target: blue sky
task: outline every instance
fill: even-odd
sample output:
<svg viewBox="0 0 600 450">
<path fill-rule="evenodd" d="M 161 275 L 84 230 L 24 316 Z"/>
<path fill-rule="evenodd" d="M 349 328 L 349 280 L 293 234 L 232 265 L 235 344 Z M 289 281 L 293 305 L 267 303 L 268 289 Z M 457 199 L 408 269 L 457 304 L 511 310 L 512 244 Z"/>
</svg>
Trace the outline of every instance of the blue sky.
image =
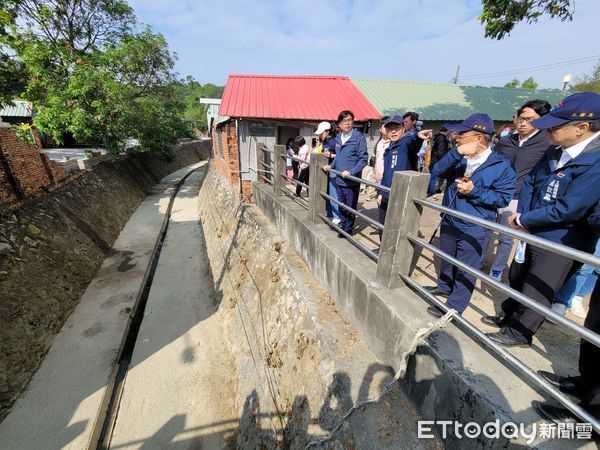
<svg viewBox="0 0 600 450">
<path fill-rule="evenodd" d="M 544 18 L 534 25 L 520 24 L 505 40 L 499 41 L 484 38 L 484 30 L 477 18 L 481 11 L 481 2 L 477 0 L 412 0 L 280 0 L 218 0 L 213 2 L 185 0 L 129 0 L 140 20 L 165 35 L 171 50 L 177 53 L 179 59 L 176 68 L 182 78 L 189 74 L 200 82 L 225 83 L 229 73 L 266 74 L 344 75 L 363 78 L 420 80 L 447 83 L 454 75 L 457 65 L 461 66 L 460 83 L 499 86 L 514 78 L 524 79 L 532 75 L 541 87 L 561 88 L 563 76 L 568 73 L 578 76 L 590 72 L 596 61 L 600 60 L 600 47 L 596 38 L 600 19 L 599 0 L 576 0 L 574 21 L 566 22 Z M 521 73 L 485 77 L 480 75 L 568 61 L 598 55 L 590 61 L 542 70 L 527 70 Z"/>
</svg>

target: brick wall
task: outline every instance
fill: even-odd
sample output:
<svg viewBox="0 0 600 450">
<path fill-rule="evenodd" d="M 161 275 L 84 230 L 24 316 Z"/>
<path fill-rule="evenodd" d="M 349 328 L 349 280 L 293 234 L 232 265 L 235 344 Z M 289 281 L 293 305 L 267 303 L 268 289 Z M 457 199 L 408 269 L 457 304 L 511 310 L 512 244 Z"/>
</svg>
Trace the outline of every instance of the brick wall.
<svg viewBox="0 0 600 450">
<path fill-rule="evenodd" d="M 8 128 L 0 128 L 0 204 L 37 195 L 47 189 L 57 185 L 69 176 L 67 172 L 55 162 L 50 160 L 36 148 L 32 148 L 22 141 Z"/>
<path fill-rule="evenodd" d="M 240 188 L 240 179 L 239 152 L 237 131 L 237 127 L 235 121 L 230 121 L 213 129 L 213 151 L 215 168 L 220 177 L 225 180 L 236 195 L 241 195 Z"/>
</svg>

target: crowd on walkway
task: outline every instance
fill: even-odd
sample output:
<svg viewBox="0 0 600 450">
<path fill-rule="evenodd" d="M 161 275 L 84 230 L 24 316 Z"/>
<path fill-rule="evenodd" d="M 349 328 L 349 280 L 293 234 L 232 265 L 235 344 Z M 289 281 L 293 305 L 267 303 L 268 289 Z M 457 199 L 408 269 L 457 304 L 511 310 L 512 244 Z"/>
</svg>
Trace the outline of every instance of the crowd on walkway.
<svg viewBox="0 0 600 450">
<path fill-rule="evenodd" d="M 381 187 L 366 197 L 377 200 L 380 224 L 384 224 L 388 209 L 389 193 L 395 171 L 426 170 L 431 174 L 426 196 L 437 200 L 443 189 L 442 205 L 477 218 L 492 221 L 571 248 L 599 256 L 600 210 L 600 94 L 582 92 L 570 95 L 554 107 L 541 98 L 528 101 L 517 110 L 511 127 L 496 131 L 493 120 L 485 113 L 473 114 L 457 124 L 444 124 L 435 135 L 423 126 L 416 112 L 383 117 L 373 157 L 369 161 L 366 138 L 355 126 L 352 111 L 341 111 L 336 123 L 322 122 L 317 127 L 312 149 L 301 136 L 288 142 L 288 164 L 292 177 L 308 185 L 308 165 L 311 152 L 323 152 L 331 161 L 324 169 L 329 175 L 329 195 L 336 200 L 328 202 L 327 214 L 340 229 L 340 238 L 354 234 L 355 216 L 364 168 Z M 502 236 L 493 244 L 491 231 L 485 227 L 443 213 L 440 224 L 440 249 L 470 267 L 482 269 L 489 244 L 495 246 L 495 258 L 490 271 L 490 277 L 502 280 L 507 268 L 509 286 L 562 316 L 569 308 L 573 314 L 585 318 L 584 326 L 595 332 L 600 333 L 600 285 L 597 268 L 584 265 L 565 256 Z M 487 336 L 501 346 L 530 346 L 534 336 L 546 319 L 542 314 L 512 298 L 507 298 L 497 315 L 482 317 L 484 323 L 500 330 Z M 583 340 L 580 347 L 579 377 L 564 377 L 547 372 L 539 373 L 559 389 L 578 398 L 582 407 L 600 419 L 600 366 L 595 364 L 600 355 L 600 348 Z M 446 306 L 462 314 L 469 305 L 477 277 L 442 260 L 437 284 L 426 288 L 433 294 L 446 298 Z M 535 408 L 547 419 L 559 422 L 576 420 L 567 409 L 540 402 Z M 432 305 L 427 312 L 440 318 L 445 312 Z M 584 309 L 582 299 L 591 294 L 589 310 Z M 301 195 L 302 185 L 297 185 L 296 195 Z"/>
</svg>

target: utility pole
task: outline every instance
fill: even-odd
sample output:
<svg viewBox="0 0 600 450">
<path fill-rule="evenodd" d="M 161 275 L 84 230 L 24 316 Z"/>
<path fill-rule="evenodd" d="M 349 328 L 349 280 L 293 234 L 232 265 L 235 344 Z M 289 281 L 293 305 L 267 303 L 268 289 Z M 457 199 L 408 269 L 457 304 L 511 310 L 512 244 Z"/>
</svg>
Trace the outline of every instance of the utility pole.
<svg viewBox="0 0 600 450">
<path fill-rule="evenodd" d="M 452 81 L 454 85 L 458 83 L 460 69 L 460 65 L 458 65 L 457 68 L 455 76 Z"/>
</svg>

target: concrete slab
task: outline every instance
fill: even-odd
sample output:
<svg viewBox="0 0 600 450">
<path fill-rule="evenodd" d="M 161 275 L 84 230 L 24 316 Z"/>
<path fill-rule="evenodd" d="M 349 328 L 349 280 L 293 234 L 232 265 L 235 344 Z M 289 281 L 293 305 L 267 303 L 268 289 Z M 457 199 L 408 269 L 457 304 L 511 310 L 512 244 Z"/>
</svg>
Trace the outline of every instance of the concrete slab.
<svg viewBox="0 0 600 450">
<path fill-rule="evenodd" d="M 0 447 L 4 449 L 80 449 L 88 447 L 105 391 L 107 382 L 122 343 L 131 312 L 138 298 L 138 294 L 144 285 L 151 257 L 160 234 L 171 195 L 178 182 L 192 169 L 207 164 L 203 162 L 182 169 L 164 178 L 151 195 L 142 202 L 120 234 L 96 276 L 89 285 L 77 307 L 62 329 L 33 379 L 28 389 L 16 403 L 12 411 L 0 425 Z"/>
<path fill-rule="evenodd" d="M 223 380 L 234 370 L 221 320 L 218 314 L 210 265 L 206 254 L 204 237 L 198 214 L 198 190 L 204 173 L 195 173 L 189 177 L 175 200 L 168 230 L 162 249 L 126 380 L 110 445 L 110 449 L 135 448 L 220 448 L 234 445 L 233 437 L 239 421 L 235 406 L 235 392 Z"/>
</svg>

